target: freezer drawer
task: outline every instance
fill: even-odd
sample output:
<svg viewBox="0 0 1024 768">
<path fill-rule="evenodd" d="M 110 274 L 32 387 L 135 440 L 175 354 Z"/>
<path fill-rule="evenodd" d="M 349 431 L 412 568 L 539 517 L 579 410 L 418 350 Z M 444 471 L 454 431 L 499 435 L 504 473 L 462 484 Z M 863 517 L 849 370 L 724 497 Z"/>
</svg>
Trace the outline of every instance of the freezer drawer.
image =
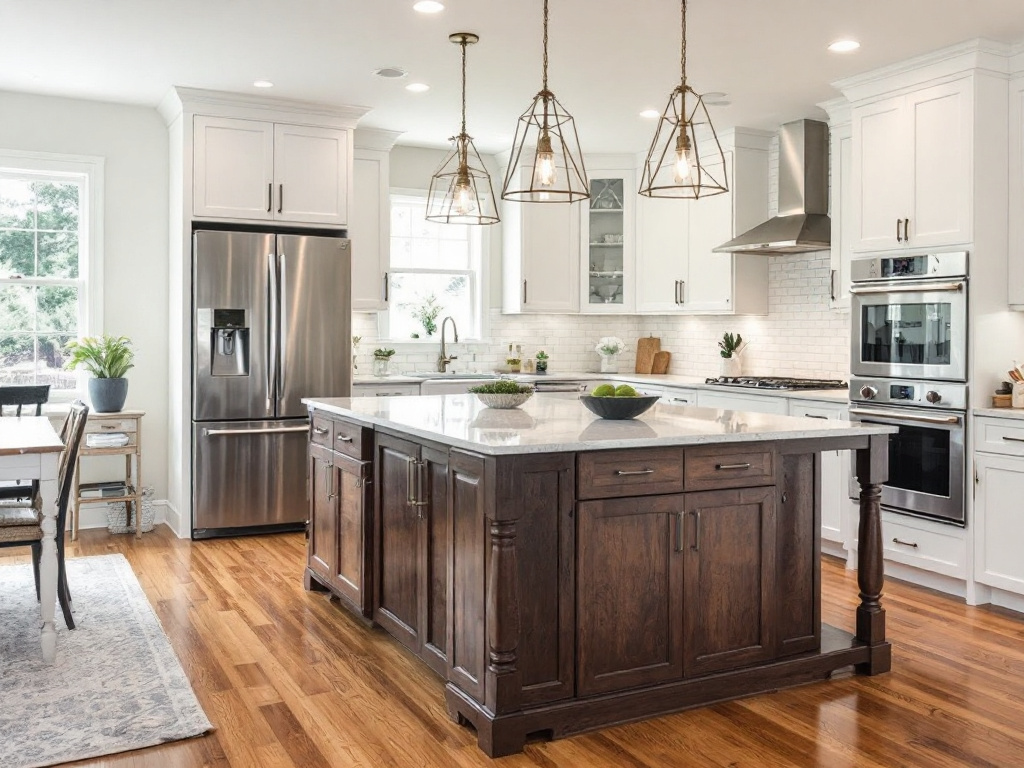
<svg viewBox="0 0 1024 768">
<path fill-rule="evenodd" d="M 301 529 L 307 517 L 306 487 L 308 426 L 307 420 L 284 420 L 280 421 L 219 422 L 193 422 L 193 538 L 254 533 L 286 528 Z"/>
</svg>

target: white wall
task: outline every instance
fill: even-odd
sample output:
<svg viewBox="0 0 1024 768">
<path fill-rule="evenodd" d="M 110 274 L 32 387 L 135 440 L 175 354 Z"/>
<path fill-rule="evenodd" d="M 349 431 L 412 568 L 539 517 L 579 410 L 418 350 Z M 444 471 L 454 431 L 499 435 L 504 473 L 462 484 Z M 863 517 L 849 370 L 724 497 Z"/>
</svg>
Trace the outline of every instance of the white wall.
<svg viewBox="0 0 1024 768">
<path fill-rule="evenodd" d="M 166 128 L 154 109 L 124 105 L 0 91 L 0 149 L 99 156 L 105 157 L 104 182 L 104 331 L 132 338 L 136 352 L 136 366 L 129 374 L 128 408 L 145 410 L 143 484 L 154 487 L 156 500 L 167 497 L 167 333 L 167 205 L 169 165 Z"/>
</svg>

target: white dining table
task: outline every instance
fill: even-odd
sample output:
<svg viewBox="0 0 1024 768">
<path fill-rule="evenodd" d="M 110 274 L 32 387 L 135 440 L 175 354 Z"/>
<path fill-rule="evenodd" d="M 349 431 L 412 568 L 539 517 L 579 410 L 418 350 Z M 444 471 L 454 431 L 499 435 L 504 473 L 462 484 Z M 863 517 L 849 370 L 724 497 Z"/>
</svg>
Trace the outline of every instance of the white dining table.
<svg viewBox="0 0 1024 768">
<path fill-rule="evenodd" d="M 0 422 L 0 480 L 38 480 L 41 504 L 43 537 L 40 567 L 40 604 L 42 620 L 41 641 L 43 659 L 50 664 L 56 660 L 56 632 L 54 620 L 57 597 L 58 566 L 56 547 L 56 530 L 59 457 L 64 445 L 47 417 L 1 417 Z"/>
</svg>

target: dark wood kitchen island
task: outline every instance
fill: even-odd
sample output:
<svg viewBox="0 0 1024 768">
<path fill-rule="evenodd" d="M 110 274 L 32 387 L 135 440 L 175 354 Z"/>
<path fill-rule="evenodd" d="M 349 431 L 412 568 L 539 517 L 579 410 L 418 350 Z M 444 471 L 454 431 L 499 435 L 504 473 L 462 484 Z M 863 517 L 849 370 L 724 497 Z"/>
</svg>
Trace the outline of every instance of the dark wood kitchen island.
<svg viewBox="0 0 1024 768">
<path fill-rule="evenodd" d="M 878 486 L 886 479 L 888 427 L 696 408 L 655 408 L 634 421 L 606 421 L 594 418 L 573 395 L 536 395 L 519 410 L 485 409 L 472 395 L 309 399 L 311 507 L 306 587 L 331 591 L 350 609 L 387 631 L 446 680 L 445 697 L 451 718 L 476 727 L 480 748 L 493 757 L 520 751 L 528 737 L 555 737 L 827 678 L 837 669 L 852 666 L 863 675 L 889 671 L 891 657 L 880 600 L 883 580 Z M 820 623 L 820 452 L 853 449 L 860 483 L 859 596 L 855 636 Z"/>
</svg>

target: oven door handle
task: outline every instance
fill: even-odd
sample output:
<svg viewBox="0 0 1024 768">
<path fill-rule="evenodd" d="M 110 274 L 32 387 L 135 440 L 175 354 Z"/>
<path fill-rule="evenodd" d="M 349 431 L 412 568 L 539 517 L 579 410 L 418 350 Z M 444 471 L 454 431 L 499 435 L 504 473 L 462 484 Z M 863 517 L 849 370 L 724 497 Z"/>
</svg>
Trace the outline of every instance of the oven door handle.
<svg viewBox="0 0 1024 768">
<path fill-rule="evenodd" d="M 857 295 L 906 293 L 943 292 L 962 292 L 966 285 L 964 281 L 915 284 L 904 283 L 900 284 L 872 285 L 853 286 L 849 289 L 851 293 Z"/>
<path fill-rule="evenodd" d="M 878 411 L 872 410 L 851 408 L 849 412 L 852 415 L 908 421 L 935 424 L 941 424 L 958 425 L 962 422 L 962 417 L 957 415 L 943 416 L 928 416 L 889 411 Z"/>
</svg>

